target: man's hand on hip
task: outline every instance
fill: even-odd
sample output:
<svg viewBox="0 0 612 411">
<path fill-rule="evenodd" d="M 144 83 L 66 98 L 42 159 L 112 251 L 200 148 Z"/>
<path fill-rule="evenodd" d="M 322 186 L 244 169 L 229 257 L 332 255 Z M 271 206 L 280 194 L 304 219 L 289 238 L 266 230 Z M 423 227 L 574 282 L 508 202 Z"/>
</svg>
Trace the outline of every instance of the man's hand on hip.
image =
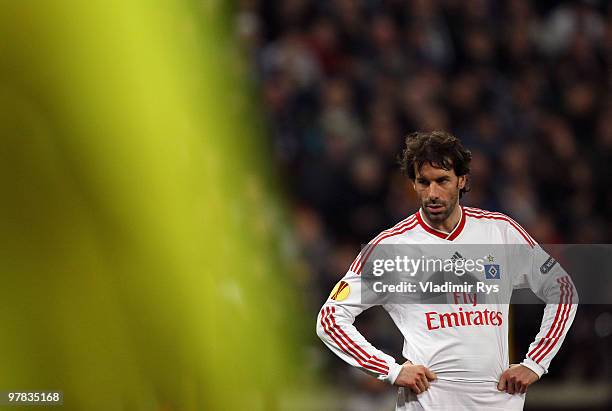
<svg viewBox="0 0 612 411">
<path fill-rule="evenodd" d="M 538 375 L 530 369 L 522 365 L 516 364 L 512 364 L 509 368 L 502 373 L 497 388 L 501 391 L 505 391 L 510 394 L 521 393 L 525 393 L 530 385 L 539 379 Z"/>
<path fill-rule="evenodd" d="M 422 365 L 413 365 L 411 361 L 406 361 L 402 366 L 402 368 L 394 384 L 397 386 L 405 387 L 410 389 L 417 394 L 419 394 L 427 390 L 430 386 L 429 382 L 436 379 L 436 375 L 429 369 Z"/>
</svg>

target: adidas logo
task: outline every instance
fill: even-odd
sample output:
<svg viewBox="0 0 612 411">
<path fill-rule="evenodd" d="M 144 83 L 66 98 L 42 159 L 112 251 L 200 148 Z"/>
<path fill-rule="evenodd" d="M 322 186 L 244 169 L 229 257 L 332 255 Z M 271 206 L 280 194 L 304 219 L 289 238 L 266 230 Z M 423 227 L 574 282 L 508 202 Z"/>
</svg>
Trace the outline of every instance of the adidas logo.
<svg viewBox="0 0 612 411">
<path fill-rule="evenodd" d="M 458 252 L 456 252 L 452 255 L 451 260 L 457 261 L 455 260 L 461 260 L 465 258 Z"/>
</svg>

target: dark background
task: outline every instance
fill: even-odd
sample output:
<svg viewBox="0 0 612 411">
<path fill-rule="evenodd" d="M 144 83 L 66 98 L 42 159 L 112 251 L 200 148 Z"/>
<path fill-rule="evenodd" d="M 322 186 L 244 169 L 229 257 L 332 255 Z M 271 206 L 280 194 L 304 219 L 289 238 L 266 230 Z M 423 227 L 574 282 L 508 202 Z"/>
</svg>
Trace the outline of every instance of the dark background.
<svg viewBox="0 0 612 411">
<path fill-rule="evenodd" d="M 418 130 L 447 130 L 458 136 L 473 153 L 471 191 L 462 200 L 462 204 L 507 213 L 524 226 L 539 243 L 609 243 L 612 236 L 612 200 L 610 164 L 612 157 L 612 99 L 610 95 L 612 51 L 612 8 L 606 1 L 468 1 L 454 0 L 370 1 L 242 0 L 237 7 L 237 32 L 252 64 L 252 77 L 259 90 L 277 165 L 290 199 L 303 262 L 304 295 L 313 317 L 335 283 L 343 276 L 361 245 L 419 208 L 408 180 L 400 174 L 396 161 L 407 133 Z M 582 305 L 567 339 L 546 376 L 530 390 L 526 409 L 609 409 L 612 374 L 612 317 L 609 306 Z M 354 400 L 346 409 L 387 409 L 394 391 L 351 369 L 315 342 L 318 361 L 336 387 Z M 358 328 L 377 346 L 401 359 L 401 337 L 382 310 L 370 310 L 358 319 Z M 513 307 L 512 361 L 520 361 L 539 328 L 541 307 Z"/>
</svg>

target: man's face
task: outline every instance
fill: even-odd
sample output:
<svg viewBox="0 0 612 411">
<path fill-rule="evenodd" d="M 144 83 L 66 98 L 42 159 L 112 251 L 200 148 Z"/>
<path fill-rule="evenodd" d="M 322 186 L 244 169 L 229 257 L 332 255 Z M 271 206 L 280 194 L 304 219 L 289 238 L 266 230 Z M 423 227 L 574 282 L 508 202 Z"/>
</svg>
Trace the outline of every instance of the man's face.
<svg viewBox="0 0 612 411">
<path fill-rule="evenodd" d="M 446 220 L 452 213 L 458 202 L 459 194 L 460 190 L 465 187 L 466 177 L 464 176 L 457 177 L 453 169 L 449 170 L 435 167 L 426 162 L 419 171 L 415 165 L 415 176 L 414 187 L 422 207 L 422 209 L 429 221 L 433 223 L 440 223 Z"/>
</svg>

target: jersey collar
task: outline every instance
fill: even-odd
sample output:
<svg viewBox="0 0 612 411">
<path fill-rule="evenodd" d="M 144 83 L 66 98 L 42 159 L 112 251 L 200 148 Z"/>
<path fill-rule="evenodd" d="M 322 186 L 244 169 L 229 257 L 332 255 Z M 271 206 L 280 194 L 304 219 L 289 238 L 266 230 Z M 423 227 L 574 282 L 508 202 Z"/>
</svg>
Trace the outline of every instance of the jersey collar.
<svg viewBox="0 0 612 411">
<path fill-rule="evenodd" d="M 454 240 L 462 231 L 465 225 L 466 220 L 466 216 L 462 206 L 459 205 L 461 215 L 459 221 L 450 233 L 443 232 L 432 227 L 427 223 L 425 218 L 422 215 L 422 209 L 419 209 L 416 215 L 418 222 L 423 228 L 427 232 L 437 237 L 450 241 Z"/>
</svg>

